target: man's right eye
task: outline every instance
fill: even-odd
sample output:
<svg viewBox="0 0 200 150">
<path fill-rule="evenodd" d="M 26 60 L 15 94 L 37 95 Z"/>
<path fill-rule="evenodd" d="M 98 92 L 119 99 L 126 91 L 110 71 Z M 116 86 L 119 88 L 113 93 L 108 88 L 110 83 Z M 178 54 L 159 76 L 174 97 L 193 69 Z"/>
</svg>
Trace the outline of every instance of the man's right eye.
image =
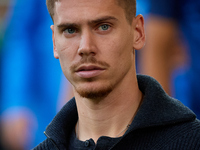
<svg viewBox="0 0 200 150">
<path fill-rule="evenodd" d="M 76 29 L 72 28 L 68 28 L 64 30 L 64 33 L 68 34 L 72 34 L 76 33 Z"/>
</svg>

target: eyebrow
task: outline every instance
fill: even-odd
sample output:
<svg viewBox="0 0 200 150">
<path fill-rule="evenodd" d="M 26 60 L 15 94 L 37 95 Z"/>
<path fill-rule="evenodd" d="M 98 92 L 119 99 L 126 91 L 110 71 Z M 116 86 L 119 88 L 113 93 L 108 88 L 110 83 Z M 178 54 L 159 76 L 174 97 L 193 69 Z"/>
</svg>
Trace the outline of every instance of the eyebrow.
<svg viewBox="0 0 200 150">
<path fill-rule="evenodd" d="M 71 23 L 62 23 L 58 25 L 57 26 L 58 30 L 59 29 L 73 27 L 77 27 L 78 25 L 79 24 Z"/>
<path fill-rule="evenodd" d="M 89 24 L 95 24 L 106 21 L 110 20 L 114 20 L 117 21 L 118 19 L 114 17 L 110 16 L 106 16 L 101 18 L 100 18 L 90 21 L 89 20 Z"/>
<path fill-rule="evenodd" d="M 106 16 L 93 20 L 89 21 L 88 25 L 89 24 L 96 24 L 106 21 L 110 20 L 114 20 L 117 21 L 118 19 L 114 17 L 110 16 Z M 70 27 L 76 27 L 80 26 L 80 24 L 72 23 L 62 23 L 56 26 L 58 27 L 56 28 L 60 29 Z"/>
</svg>

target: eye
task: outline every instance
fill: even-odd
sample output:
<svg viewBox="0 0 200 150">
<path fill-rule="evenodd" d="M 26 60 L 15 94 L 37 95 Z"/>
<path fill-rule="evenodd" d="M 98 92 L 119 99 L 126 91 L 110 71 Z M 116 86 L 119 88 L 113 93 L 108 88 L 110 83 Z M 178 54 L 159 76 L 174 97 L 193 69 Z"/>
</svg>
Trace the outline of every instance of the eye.
<svg viewBox="0 0 200 150">
<path fill-rule="evenodd" d="M 76 33 L 76 29 L 72 28 L 68 28 L 64 30 L 64 33 L 68 34 L 72 34 Z"/>
<path fill-rule="evenodd" d="M 99 29 L 100 30 L 105 31 L 109 29 L 110 27 L 110 25 L 104 24 L 100 26 Z"/>
</svg>

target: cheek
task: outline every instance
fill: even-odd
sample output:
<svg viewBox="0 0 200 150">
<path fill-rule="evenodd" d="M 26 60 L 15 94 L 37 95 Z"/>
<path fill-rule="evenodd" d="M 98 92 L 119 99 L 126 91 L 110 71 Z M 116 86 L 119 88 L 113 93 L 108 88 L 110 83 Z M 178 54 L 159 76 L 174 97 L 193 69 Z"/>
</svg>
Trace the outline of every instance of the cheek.
<svg viewBox="0 0 200 150">
<path fill-rule="evenodd" d="M 69 67 L 70 67 L 69 63 L 70 61 L 68 57 L 69 56 L 66 52 L 65 54 L 63 50 L 63 53 L 58 54 L 60 55 L 59 58 L 60 64 L 63 72 L 66 77 L 68 76 L 69 72 Z"/>
<path fill-rule="evenodd" d="M 110 58 L 106 58 L 112 62 L 109 63 L 112 63 L 111 66 L 114 66 L 115 74 L 118 74 L 115 72 L 119 72 L 119 74 L 125 74 L 134 64 L 134 56 L 133 52 L 132 41 L 131 42 L 130 38 L 115 38 L 111 43 L 109 46 L 110 46 L 110 52 L 109 50 L 110 55 L 107 55 L 111 57 Z"/>
<path fill-rule="evenodd" d="M 60 61 L 69 61 L 69 62 L 73 60 L 75 57 L 77 53 L 78 48 L 77 41 L 78 40 L 73 40 L 65 39 L 67 38 L 61 36 L 60 38 L 57 38 L 56 45 L 57 51 Z"/>
<path fill-rule="evenodd" d="M 73 42 L 72 42 L 65 40 L 59 40 L 61 41 L 57 40 L 60 41 L 56 43 L 57 51 L 59 58 L 60 64 L 64 74 L 65 74 L 66 78 L 70 72 L 69 69 L 77 54 L 77 47 L 75 43 Z"/>
<path fill-rule="evenodd" d="M 113 60 L 114 60 L 119 63 L 119 60 L 127 62 L 125 61 L 127 61 L 131 59 L 133 59 L 133 52 L 132 41 L 130 39 L 126 38 L 115 38 L 107 44 L 107 48 L 105 47 L 107 50 L 107 56 L 111 57 L 109 58 Z"/>
</svg>

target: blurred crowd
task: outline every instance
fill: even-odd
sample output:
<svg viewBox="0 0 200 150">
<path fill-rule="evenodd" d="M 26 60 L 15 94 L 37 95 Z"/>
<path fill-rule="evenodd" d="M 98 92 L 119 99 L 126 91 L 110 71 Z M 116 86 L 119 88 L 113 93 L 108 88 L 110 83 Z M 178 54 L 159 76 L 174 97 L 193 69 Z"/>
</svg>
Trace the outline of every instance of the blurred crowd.
<svg viewBox="0 0 200 150">
<path fill-rule="evenodd" d="M 52 22 L 45 5 L 45 0 L 10 0 L 7 4 L 7 10 L 4 16 L 4 27 L 1 45 L 1 82 L 0 116 L 1 122 L 1 144 L 5 150 L 22 150 L 31 149 L 46 138 L 43 133 L 46 127 L 58 111 L 64 102 L 62 102 L 64 94 L 67 94 L 67 89 L 68 84 L 61 71 L 60 65 L 58 60 L 54 59 L 53 54 L 52 36 L 50 28 Z M 65 92 L 60 92 L 62 88 Z"/>
<path fill-rule="evenodd" d="M 0 149 L 5 150 L 26 150 L 34 147 L 46 138 L 43 132 L 48 124 L 63 105 L 68 100 L 72 97 L 70 85 L 62 73 L 58 60 L 54 59 L 53 54 L 52 34 L 50 28 L 52 21 L 45 5 L 45 0 L 0 0 L 0 7 L 0 71 Z M 146 37 L 147 41 L 145 47 L 141 50 L 137 52 L 137 72 L 139 73 L 151 75 L 159 81 L 168 94 L 178 99 L 193 110 L 200 119 L 200 91 L 198 86 L 200 85 L 200 65 L 199 61 L 200 55 L 200 0 L 179 0 L 175 1 L 171 0 L 137 0 L 137 14 L 143 14 L 145 19 Z"/>
<path fill-rule="evenodd" d="M 139 55 L 139 66 L 138 68 L 141 73 L 147 74 L 152 76 L 158 80 L 164 88 L 167 93 L 178 99 L 183 102 L 186 106 L 190 107 L 196 114 L 198 119 L 200 116 L 200 87 L 199 89 L 200 81 L 199 79 L 200 75 L 200 65 L 199 61 L 200 55 L 200 8 L 200 0 L 161 0 L 163 1 L 155 0 L 149 0 L 149 5 L 148 16 L 146 19 L 146 45 Z"/>
</svg>

